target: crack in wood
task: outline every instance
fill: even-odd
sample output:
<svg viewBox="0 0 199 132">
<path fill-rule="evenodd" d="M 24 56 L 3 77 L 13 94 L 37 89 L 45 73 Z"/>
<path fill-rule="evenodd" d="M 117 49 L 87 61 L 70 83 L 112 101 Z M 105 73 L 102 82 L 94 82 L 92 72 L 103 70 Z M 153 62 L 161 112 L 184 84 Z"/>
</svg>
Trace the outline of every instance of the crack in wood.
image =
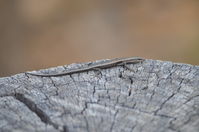
<svg viewBox="0 0 199 132">
<path fill-rule="evenodd" d="M 48 116 L 43 110 L 38 107 L 37 106 L 34 102 L 27 98 L 22 94 L 20 93 L 16 93 L 14 96 L 15 98 L 26 106 L 40 118 L 43 123 L 51 125 L 56 129 L 58 130 L 59 129 L 59 125 L 56 124 L 52 122 L 50 118 Z"/>
</svg>

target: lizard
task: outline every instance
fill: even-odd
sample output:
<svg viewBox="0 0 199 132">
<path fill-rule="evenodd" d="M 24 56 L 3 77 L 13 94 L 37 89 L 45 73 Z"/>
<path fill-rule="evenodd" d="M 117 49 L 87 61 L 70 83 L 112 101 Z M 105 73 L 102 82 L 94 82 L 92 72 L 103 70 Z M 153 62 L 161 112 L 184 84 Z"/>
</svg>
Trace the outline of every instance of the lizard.
<svg viewBox="0 0 199 132">
<path fill-rule="evenodd" d="M 92 66 L 84 67 L 79 69 L 75 69 L 67 71 L 62 73 L 48 74 L 40 74 L 28 72 L 25 73 L 27 74 L 35 76 L 46 77 L 56 77 L 60 76 L 69 75 L 76 73 L 86 72 L 87 71 L 99 69 L 104 69 L 116 66 L 120 66 L 122 65 L 126 66 L 126 64 L 135 64 L 141 62 L 143 62 L 145 59 L 138 57 L 132 57 L 128 58 L 118 58 L 111 60 L 108 61 L 103 63 L 91 65 Z"/>
</svg>

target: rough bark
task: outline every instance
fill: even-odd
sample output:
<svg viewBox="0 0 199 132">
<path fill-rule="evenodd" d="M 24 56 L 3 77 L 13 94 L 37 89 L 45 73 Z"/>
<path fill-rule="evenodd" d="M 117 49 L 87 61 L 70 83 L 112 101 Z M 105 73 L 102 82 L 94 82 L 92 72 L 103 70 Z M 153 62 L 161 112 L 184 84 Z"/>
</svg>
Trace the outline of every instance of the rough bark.
<svg viewBox="0 0 199 132">
<path fill-rule="evenodd" d="M 122 131 L 129 132 L 162 132 L 166 131 L 173 132 L 178 131 L 187 132 L 195 132 L 199 131 L 199 66 L 194 66 L 186 64 L 182 64 L 152 60 L 147 60 L 142 63 L 128 65 L 132 70 L 127 69 L 122 66 L 118 66 L 98 71 L 92 71 L 58 77 L 41 77 L 33 76 L 23 73 L 8 77 L 0 78 L 0 131 L 56 131 L 82 132 L 86 131 L 93 132 L 105 132 L 109 131 L 118 132 Z M 45 73 L 55 73 L 64 71 L 73 68 L 78 68 L 91 64 L 89 63 L 80 64 L 72 64 L 68 66 L 62 66 L 39 71 Z"/>
</svg>

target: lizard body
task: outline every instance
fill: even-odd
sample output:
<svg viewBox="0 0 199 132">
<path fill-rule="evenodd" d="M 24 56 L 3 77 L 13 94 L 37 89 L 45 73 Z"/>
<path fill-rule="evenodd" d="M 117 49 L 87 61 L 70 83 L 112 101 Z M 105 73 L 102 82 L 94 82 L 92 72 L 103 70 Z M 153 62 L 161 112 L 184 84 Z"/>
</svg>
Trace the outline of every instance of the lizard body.
<svg viewBox="0 0 199 132">
<path fill-rule="evenodd" d="M 34 75 L 34 76 L 47 77 L 54 77 L 68 75 L 72 75 L 70 74 L 85 72 L 91 70 L 99 69 L 103 69 L 112 67 L 122 65 L 130 64 L 134 64 L 144 61 L 144 59 L 139 57 L 133 57 L 129 58 L 119 58 L 108 61 L 103 63 L 93 65 L 86 67 L 82 67 L 84 68 L 70 70 L 62 73 L 48 74 L 39 74 L 27 72 L 27 74 Z"/>
</svg>

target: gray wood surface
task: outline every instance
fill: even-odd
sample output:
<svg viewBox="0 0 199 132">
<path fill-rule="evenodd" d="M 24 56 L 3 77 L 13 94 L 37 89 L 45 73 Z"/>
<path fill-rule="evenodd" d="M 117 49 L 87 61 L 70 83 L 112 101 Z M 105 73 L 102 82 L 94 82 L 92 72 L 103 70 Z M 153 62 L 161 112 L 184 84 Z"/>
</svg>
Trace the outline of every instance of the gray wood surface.
<svg viewBox="0 0 199 132">
<path fill-rule="evenodd" d="M 142 63 L 128 65 L 132 70 L 126 69 L 125 67 L 119 66 L 107 69 L 103 69 L 99 71 L 92 71 L 59 77 L 40 77 L 28 75 L 23 73 L 8 77 L 0 78 L 0 131 L 19 131 L 30 132 L 38 131 L 59 132 L 63 131 L 76 132 L 106 132 L 110 131 L 115 132 L 172 132 L 199 132 L 199 66 L 194 66 L 186 64 L 181 64 L 169 62 L 152 60 L 147 60 Z M 79 68 L 91 63 L 83 63 L 81 64 L 74 64 L 41 70 L 42 73 L 55 73 L 64 71 L 73 68 Z"/>
</svg>

